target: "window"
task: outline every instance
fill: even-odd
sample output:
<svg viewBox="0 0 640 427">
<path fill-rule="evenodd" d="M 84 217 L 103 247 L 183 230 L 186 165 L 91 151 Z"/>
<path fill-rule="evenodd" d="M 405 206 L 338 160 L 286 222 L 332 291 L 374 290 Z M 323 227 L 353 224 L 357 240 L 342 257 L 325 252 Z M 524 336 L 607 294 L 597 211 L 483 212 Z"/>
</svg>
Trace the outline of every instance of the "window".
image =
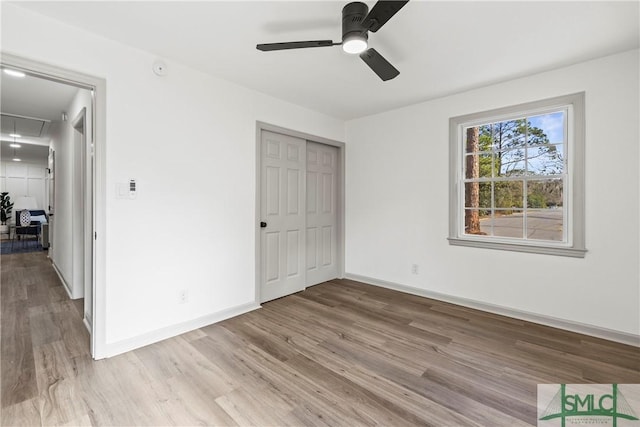
<svg viewBox="0 0 640 427">
<path fill-rule="evenodd" d="M 450 118 L 450 244 L 466 246 L 581 257 L 585 255 L 584 236 L 584 92 L 496 110 Z"/>
</svg>

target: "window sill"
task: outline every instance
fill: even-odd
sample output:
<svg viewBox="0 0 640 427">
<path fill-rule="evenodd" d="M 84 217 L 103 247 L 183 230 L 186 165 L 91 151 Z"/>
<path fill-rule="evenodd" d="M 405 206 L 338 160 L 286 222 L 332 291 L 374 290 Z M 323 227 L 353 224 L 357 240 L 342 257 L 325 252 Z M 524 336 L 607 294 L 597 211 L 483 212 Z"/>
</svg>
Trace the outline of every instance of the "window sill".
<svg viewBox="0 0 640 427">
<path fill-rule="evenodd" d="M 584 258 L 587 250 L 578 248 L 550 246 L 527 244 L 522 244 L 498 242 L 492 242 L 448 237 L 449 245 L 502 250 L 519 252 L 532 253 L 580 258 Z"/>
</svg>

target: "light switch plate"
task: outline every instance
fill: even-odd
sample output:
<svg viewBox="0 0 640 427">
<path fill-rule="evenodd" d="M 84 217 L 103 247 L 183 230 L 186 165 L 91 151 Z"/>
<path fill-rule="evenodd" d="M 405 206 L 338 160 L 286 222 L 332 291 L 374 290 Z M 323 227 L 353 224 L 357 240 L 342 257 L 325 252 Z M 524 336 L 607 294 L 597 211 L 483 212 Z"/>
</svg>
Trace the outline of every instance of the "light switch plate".
<svg viewBox="0 0 640 427">
<path fill-rule="evenodd" d="M 116 186 L 116 198 L 119 199 L 129 199 L 129 183 L 117 183 Z"/>
</svg>

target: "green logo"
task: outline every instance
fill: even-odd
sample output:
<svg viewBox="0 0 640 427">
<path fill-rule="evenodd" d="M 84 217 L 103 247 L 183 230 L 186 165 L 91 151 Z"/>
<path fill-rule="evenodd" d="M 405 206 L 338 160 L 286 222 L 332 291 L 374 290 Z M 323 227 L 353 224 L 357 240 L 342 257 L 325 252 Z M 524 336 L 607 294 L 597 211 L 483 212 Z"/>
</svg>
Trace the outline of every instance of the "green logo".
<svg viewBox="0 0 640 427">
<path fill-rule="evenodd" d="M 606 392 L 604 393 L 567 393 L 566 384 L 561 384 L 559 389 L 547 406 L 539 420 L 543 421 L 560 418 L 561 422 L 561 426 L 565 427 L 567 418 L 580 417 L 580 421 L 572 419 L 572 424 L 582 423 L 587 424 L 591 424 L 595 421 L 607 421 L 610 417 L 613 427 L 617 427 L 617 423 L 618 419 L 622 419 L 634 421 L 639 419 L 616 384 L 612 384 L 611 393 Z"/>
</svg>

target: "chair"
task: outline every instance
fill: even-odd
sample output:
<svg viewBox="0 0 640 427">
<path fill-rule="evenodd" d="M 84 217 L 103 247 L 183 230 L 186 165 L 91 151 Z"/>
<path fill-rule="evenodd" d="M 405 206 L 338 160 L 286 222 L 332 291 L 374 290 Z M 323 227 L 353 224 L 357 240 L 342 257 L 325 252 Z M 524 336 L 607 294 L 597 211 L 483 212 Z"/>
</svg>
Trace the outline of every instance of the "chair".
<svg viewBox="0 0 640 427">
<path fill-rule="evenodd" d="M 27 209 L 16 212 L 16 224 L 13 238 L 12 243 L 12 249 L 16 237 L 21 238 L 19 237 L 24 236 L 25 238 L 23 242 L 26 246 L 26 237 L 29 236 L 34 236 L 36 243 L 39 241 L 40 228 L 41 226 L 39 221 L 31 221 L 31 212 Z"/>
</svg>

